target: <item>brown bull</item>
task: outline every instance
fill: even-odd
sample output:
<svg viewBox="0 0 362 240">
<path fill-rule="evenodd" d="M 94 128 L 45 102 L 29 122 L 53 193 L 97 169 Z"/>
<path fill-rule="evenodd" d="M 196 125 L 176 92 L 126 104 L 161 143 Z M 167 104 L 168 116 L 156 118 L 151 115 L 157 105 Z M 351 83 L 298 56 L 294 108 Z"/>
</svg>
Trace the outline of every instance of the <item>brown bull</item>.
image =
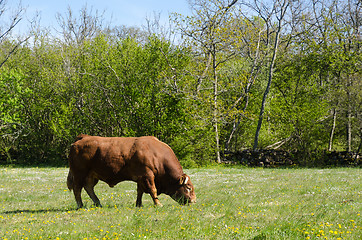
<svg viewBox="0 0 362 240">
<path fill-rule="evenodd" d="M 164 193 L 170 196 L 181 204 L 194 203 L 196 199 L 194 188 L 189 176 L 184 173 L 179 162 L 171 148 L 166 144 L 153 137 L 131 137 L 127 138 L 119 137 L 103 137 L 83 135 L 79 135 L 76 140 L 71 146 L 69 157 L 69 172 L 67 180 L 68 189 L 73 190 L 76 201 L 79 208 L 83 207 L 81 196 L 81 190 L 84 188 L 96 206 L 101 206 L 100 202 L 94 191 L 94 187 L 100 179 L 105 182 L 111 187 L 115 186 L 118 182 L 129 180 L 137 183 L 137 195 L 136 206 L 142 206 L 142 197 L 143 193 L 149 193 L 151 196 L 155 205 L 162 205 L 157 197 L 159 194 Z"/>
</svg>

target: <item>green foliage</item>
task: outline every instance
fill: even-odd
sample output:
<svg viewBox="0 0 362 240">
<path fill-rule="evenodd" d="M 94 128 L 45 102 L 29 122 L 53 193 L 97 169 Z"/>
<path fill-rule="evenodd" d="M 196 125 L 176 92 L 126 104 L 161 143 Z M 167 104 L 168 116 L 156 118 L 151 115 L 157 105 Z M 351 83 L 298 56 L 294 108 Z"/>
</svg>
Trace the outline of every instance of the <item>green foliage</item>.
<svg viewBox="0 0 362 240">
<path fill-rule="evenodd" d="M 16 50 L 0 69 L 0 163 L 41 164 L 66 165 L 69 146 L 80 133 L 105 136 L 131 136 L 154 135 L 171 146 L 183 165 L 191 167 L 209 165 L 225 150 L 235 152 L 252 147 L 263 95 L 268 80 L 268 65 L 273 36 L 268 27 L 277 26 L 273 19 L 266 21 L 261 15 L 249 16 L 236 4 L 228 8 L 225 1 L 200 1 L 193 4 L 194 16 L 184 17 L 175 13 L 172 17 L 181 33 L 183 42 L 176 45 L 156 35 L 140 32 L 125 36 L 126 30 L 119 36 L 111 30 L 82 28 L 86 22 L 76 23 L 79 29 L 67 29 L 66 20 L 62 26 L 64 37 L 52 36 L 44 31 L 37 32 L 31 40 L 18 46 Z M 273 82 L 266 103 L 263 123 L 259 137 L 259 147 L 281 147 L 287 150 L 302 151 L 306 155 L 327 149 L 356 151 L 361 146 L 362 100 L 360 39 L 353 34 L 355 28 L 345 19 L 351 12 L 341 3 L 346 15 L 340 14 L 332 2 L 328 11 L 321 10 L 317 26 L 308 25 L 314 20 L 304 21 L 292 29 L 300 31 L 290 34 L 288 29 L 283 30 L 280 38 L 283 51 L 279 51 L 274 68 Z M 5 59 L 7 50 L 14 47 L 15 42 L 5 40 L 0 43 L 0 58 Z M 96 17 L 81 20 L 95 21 Z M 78 41 L 71 41 L 73 35 Z M 84 17 L 88 12 L 82 11 Z"/>
<path fill-rule="evenodd" d="M 16 150 L 17 141 L 20 135 L 22 135 L 26 127 L 26 123 L 24 117 L 23 119 L 22 112 L 24 111 L 26 102 L 24 102 L 24 98 L 28 95 L 32 93 L 31 90 L 24 85 L 24 76 L 21 72 L 17 72 L 12 70 L 8 70 L 4 69 L 0 74 L 0 135 L 2 136 L 0 140 L 0 156 L 4 157 L 6 162 L 10 163 L 14 160 L 10 153 Z"/>
<path fill-rule="evenodd" d="M 269 113 L 270 121 L 274 139 L 281 139 L 291 137 L 291 140 L 288 145 L 295 149 L 299 149 L 303 151 L 308 151 L 318 149 L 321 147 L 327 148 L 326 144 L 328 140 L 328 133 L 323 131 L 323 119 L 328 113 L 329 108 L 327 104 L 327 100 L 324 98 L 325 88 L 318 83 L 319 77 L 319 72 L 309 66 L 313 65 L 308 57 L 304 58 L 295 55 L 295 58 L 287 59 L 282 59 L 275 74 L 275 93 L 270 106 L 273 111 Z"/>
<path fill-rule="evenodd" d="M 29 89 L 26 93 L 17 89 L 17 97 L 2 98 L 9 103 L 1 105 L 8 108 L 13 112 L 2 111 L 2 119 L 10 118 L 15 114 L 14 118 L 19 119 L 27 125 L 26 132 L 19 136 L 16 145 L 17 163 L 41 164 L 39 163 L 66 164 L 66 158 L 69 145 L 78 134 L 83 133 L 106 136 L 133 136 L 152 135 L 172 145 L 182 142 L 185 147 L 175 146 L 177 155 L 186 156 L 191 165 L 202 164 L 206 150 L 198 154 L 200 147 L 194 146 L 195 136 L 184 132 L 192 127 L 193 121 L 188 112 L 187 101 L 184 94 L 177 89 L 177 85 L 180 80 L 180 72 L 188 65 L 189 57 L 184 50 L 156 37 L 150 37 L 148 42 L 142 44 L 132 39 L 117 39 L 104 35 L 99 35 L 93 39 L 85 41 L 81 47 L 56 45 L 51 49 L 52 43 L 43 40 L 32 49 L 33 54 L 28 54 L 30 49 L 26 48 L 21 49 L 24 58 L 15 58 L 7 63 L 9 67 L 22 65 L 24 88 Z M 185 137 L 181 142 L 179 136 Z M 22 100 L 25 104 L 20 103 L 18 98 Z"/>
<path fill-rule="evenodd" d="M 9 70 L 5 70 L 1 72 L 0 79 L 0 87 L 2 90 L 0 93 L 1 104 L 0 107 L 0 117 L 2 125 L 10 124 L 15 123 L 15 124 L 21 122 L 20 114 L 23 103 L 21 99 L 23 95 L 29 94 L 30 90 L 24 86 L 23 80 L 24 76 L 20 73 L 13 71 Z"/>
</svg>

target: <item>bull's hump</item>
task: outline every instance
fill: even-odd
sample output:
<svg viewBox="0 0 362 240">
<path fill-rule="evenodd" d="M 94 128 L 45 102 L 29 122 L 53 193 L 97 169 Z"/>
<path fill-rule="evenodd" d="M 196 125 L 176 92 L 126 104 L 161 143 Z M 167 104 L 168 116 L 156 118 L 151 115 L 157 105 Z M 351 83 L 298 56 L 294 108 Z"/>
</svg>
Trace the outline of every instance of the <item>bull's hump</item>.
<svg viewBox="0 0 362 240">
<path fill-rule="evenodd" d="M 77 141 L 81 140 L 86 137 L 89 137 L 89 135 L 84 134 L 80 134 L 76 137 L 75 141 Z"/>
</svg>

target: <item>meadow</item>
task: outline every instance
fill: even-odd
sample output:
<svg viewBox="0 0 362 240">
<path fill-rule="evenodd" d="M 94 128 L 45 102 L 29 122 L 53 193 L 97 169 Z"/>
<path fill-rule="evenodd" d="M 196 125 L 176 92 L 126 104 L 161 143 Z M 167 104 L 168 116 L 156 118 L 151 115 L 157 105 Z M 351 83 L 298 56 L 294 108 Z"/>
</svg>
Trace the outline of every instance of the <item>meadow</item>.
<svg viewBox="0 0 362 240">
<path fill-rule="evenodd" d="M 154 207 L 149 194 L 143 197 L 144 207 L 140 208 L 135 207 L 136 193 L 136 184 L 131 182 L 123 182 L 112 188 L 101 182 L 95 188 L 104 208 L 93 207 L 90 199 L 83 190 L 84 209 L 77 210 L 73 194 L 66 187 L 67 168 L 12 168 L 0 167 L 0 239 L 179 239 L 335 239 L 361 239 L 362 235 L 362 170 L 357 168 L 307 169 L 277 169 L 222 167 L 191 169 L 184 170 L 190 175 L 196 189 L 197 203 L 189 206 L 180 206 L 165 194 L 159 197 L 163 207 Z"/>
</svg>

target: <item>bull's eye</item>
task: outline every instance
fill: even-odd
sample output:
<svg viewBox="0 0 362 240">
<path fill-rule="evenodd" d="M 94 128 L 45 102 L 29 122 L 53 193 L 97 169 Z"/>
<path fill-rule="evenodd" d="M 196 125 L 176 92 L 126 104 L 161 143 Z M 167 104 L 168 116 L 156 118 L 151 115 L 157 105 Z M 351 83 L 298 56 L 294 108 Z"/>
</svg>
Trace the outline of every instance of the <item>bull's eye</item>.
<svg viewBox="0 0 362 240">
<path fill-rule="evenodd" d="M 192 189 L 193 188 L 191 188 L 187 186 L 186 185 L 186 189 L 188 193 L 190 193 Z"/>
</svg>

